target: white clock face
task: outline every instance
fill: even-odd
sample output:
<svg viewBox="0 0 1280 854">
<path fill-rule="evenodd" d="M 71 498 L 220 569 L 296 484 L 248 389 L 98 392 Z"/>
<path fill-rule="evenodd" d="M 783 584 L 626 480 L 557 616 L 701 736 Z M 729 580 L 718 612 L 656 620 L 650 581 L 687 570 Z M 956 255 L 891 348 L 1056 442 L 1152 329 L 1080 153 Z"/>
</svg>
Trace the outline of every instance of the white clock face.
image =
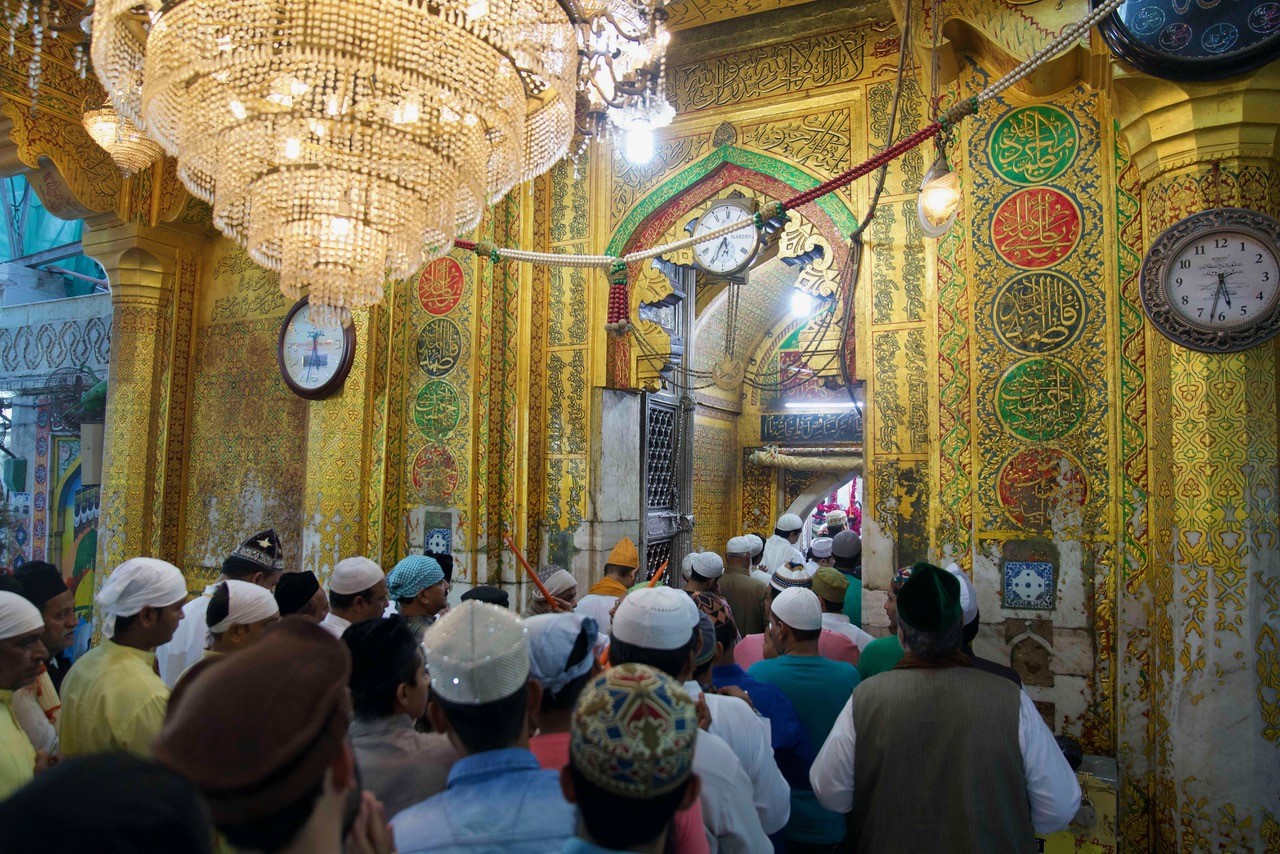
<svg viewBox="0 0 1280 854">
<path fill-rule="evenodd" d="M 319 389 L 335 377 L 343 363 L 345 340 L 344 330 L 340 322 L 335 321 L 331 324 L 312 322 L 309 305 L 304 305 L 293 315 L 283 334 L 282 363 L 290 378 L 300 387 L 310 390 Z"/>
<path fill-rule="evenodd" d="M 695 259 L 705 269 L 713 273 L 724 274 L 738 270 L 750 261 L 757 247 L 758 233 L 753 225 L 748 225 L 715 239 L 696 244 L 694 248 Z M 749 222 L 753 217 L 746 209 L 736 204 L 722 203 L 710 208 L 698 221 L 694 231 L 695 236 L 704 234 L 735 222 Z"/>
<path fill-rule="evenodd" d="M 1194 326 L 1217 330 L 1226 330 L 1249 325 L 1273 307 L 1280 293 L 1280 268 L 1274 247 L 1250 233 L 1227 230 L 1212 230 L 1193 236 L 1180 247 L 1167 268 L 1166 283 L 1169 304 L 1175 313 Z"/>
</svg>

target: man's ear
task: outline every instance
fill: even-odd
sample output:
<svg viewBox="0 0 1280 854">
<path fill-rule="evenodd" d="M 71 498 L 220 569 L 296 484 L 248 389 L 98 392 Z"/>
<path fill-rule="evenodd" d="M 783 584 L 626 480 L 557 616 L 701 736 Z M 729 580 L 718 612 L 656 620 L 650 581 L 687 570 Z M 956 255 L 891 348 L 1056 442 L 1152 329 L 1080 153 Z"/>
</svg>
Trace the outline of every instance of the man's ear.
<svg viewBox="0 0 1280 854">
<path fill-rule="evenodd" d="M 560 771 L 559 779 L 561 791 L 566 801 L 571 804 L 576 804 L 576 792 L 572 774 L 569 765 L 565 765 Z"/>
<path fill-rule="evenodd" d="M 724 654 L 724 645 L 717 641 L 716 644 L 716 657 L 717 659 Z"/>
<path fill-rule="evenodd" d="M 441 733 L 450 733 L 452 728 L 442 707 L 433 698 L 429 700 L 427 708 L 427 716 L 431 723 L 434 730 Z"/>
<path fill-rule="evenodd" d="M 138 613 L 137 624 L 142 627 L 147 629 L 155 627 L 159 623 L 160 615 L 160 609 L 150 606 L 144 606 Z"/>
<path fill-rule="evenodd" d="M 262 583 L 265 573 L 260 571 L 254 573 L 252 577 L 249 580 L 250 583 L 260 586 L 264 586 Z"/>
<path fill-rule="evenodd" d="M 687 782 L 685 791 L 678 809 L 681 811 L 688 809 L 696 802 L 700 795 L 701 791 L 701 781 L 699 776 L 695 772 Z"/>
<path fill-rule="evenodd" d="M 532 679 L 528 680 L 527 712 L 531 715 L 539 710 L 543 693 L 543 688 L 540 683 Z"/>
</svg>

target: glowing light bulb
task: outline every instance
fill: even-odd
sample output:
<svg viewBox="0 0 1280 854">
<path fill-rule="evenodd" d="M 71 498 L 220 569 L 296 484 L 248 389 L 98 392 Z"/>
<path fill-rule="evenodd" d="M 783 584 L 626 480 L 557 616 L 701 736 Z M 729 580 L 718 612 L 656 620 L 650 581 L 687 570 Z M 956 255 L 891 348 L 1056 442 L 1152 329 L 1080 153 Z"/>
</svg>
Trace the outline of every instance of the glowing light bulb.
<svg viewBox="0 0 1280 854">
<path fill-rule="evenodd" d="M 247 112 L 243 104 L 237 100 L 231 100 L 228 105 L 231 112 L 235 119 L 242 120 L 246 118 Z"/>
<path fill-rule="evenodd" d="M 940 155 L 927 171 L 922 182 L 918 198 L 918 218 L 923 232 L 930 237 L 939 237 L 946 232 L 956 217 L 961 199 L 960 177 L 950 170 L 944 156 Z"/>
<path fill-rule="evenodd" d="M 284 156 L 288 159 L 297 159 L 301 154 L 301 139 L 291 137 L 285 139 L 284 150 Z"/>
<path fill-rule="evenodd" d="M 799 290 L 797 290 L 792 293 L 790 300 L 790 309 L 793 316 L 798 317 L 807 317 L 812 314 L 814 307 L 814 299 L 809 293 Z"/>
<path fill-rule="evenodd" d="M 654 135 L 652 130 L 646 127 L 634 127 L 627 130 L 624 136 L 624 155 L 629 162 L 638 165 L 645 165 L 653 158 L 655 151 Z"/>
</svg>

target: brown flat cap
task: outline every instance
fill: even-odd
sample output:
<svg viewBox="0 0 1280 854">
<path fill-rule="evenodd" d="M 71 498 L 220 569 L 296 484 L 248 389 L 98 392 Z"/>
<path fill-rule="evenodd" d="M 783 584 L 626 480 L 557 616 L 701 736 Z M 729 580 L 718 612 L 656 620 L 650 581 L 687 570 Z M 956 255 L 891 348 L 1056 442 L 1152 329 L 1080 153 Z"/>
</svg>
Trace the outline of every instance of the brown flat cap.
<svg viewBox="0 0 1280 854">
<path fill-rule="evenodd" d="M 156 760 L 176 770 L 199 787 L 209 803 L 215 824 L 234 825 L 269 815 L 294 802 L 319 783 L 344 744 L 352 714 L 348 688 L 352 660 L 346 646 L 313 622 L 289 616 L 268 629 L 255 644 L 234 654 L 200 662 L 178 685 L 170 699 L 165 724 L 153 747 Z"/>
</svg>

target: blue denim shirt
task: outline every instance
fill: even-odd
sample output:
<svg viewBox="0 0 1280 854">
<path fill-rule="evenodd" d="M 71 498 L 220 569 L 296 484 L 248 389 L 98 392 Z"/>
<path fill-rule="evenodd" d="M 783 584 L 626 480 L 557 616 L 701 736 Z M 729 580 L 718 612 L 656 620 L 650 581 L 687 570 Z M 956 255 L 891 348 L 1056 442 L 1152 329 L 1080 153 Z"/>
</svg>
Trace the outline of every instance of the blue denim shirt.
<svg viewBox="0 0 1280 854">
<path fill-rule="evenodd" d="M 446 790 L 397 814 L 391 821 L 400 854 L 443 851 L 508 852 L 515 854 L 558 854 L 576 831 L 576 808 L 562 798 L 558 771 L 542 770 L 533 754 L 525 748 L 512 748 L 471 755 L 456 761 L 449 774 Z"/>
</svg>

